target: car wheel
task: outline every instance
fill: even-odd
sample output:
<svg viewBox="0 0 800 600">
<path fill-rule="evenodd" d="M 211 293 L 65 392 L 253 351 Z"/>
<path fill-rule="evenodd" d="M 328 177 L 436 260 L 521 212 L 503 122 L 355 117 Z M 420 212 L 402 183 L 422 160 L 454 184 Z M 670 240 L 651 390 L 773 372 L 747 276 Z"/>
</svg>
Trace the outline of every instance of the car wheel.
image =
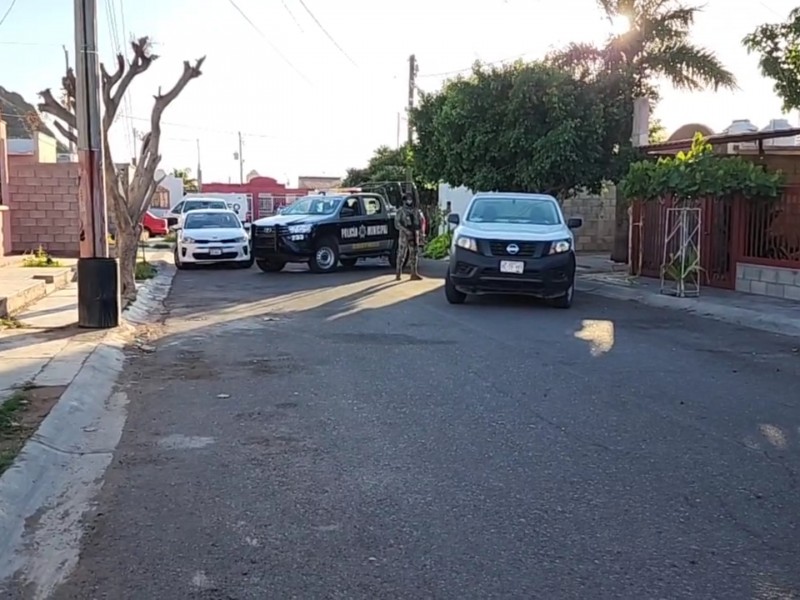
<svg viewBox="0 0 800 600">
<path fill-rule="evenodd" d="M 357 258 L 346 258 L 344 259 L 340 259 L 340 261 L 343 267 L 348 268 L 354 268 L 358 260 Z"/>
<path fill-rule="evenodd" d="M 285 261 L 274 260 L 264 259 L 259 259 L 255 261 L 257 265 L 260 270 L 266 273 L 274 273 L 279 272 L 285 267 L 286 263 Z"/>
<path fill-rule="evenodd" d="M 456 288 L 450 277 L 449 268 L 445 277 L 445 293 L 447 300 L 450 304 L 463 304 L 468 296 Z"/>
<path fill-rule="evenodd" d="M 188 265 L 182 262 L 180 258 L 178 249 L 177 244 L 174 249 L 174 257 L 173 255 L 175 267 L 179 270 L 183 270 L 187 269 Z"/>
<path fill-rule="evenodd" d="M 570 308 L 572 306 L 574 295 L 574 280 L 568 289 L 567 293 L 552 300 L 551 301 L 552 306 L 557 308 L 566 309 Z"/>
<path fill-rule="evenodd" d="M 309 265 L 312 272 L 319 273 L 329 273 L 335 270 L 339 262 L 339 254 L 338 245 L 334 239 L 330 238 L 324 238 L 318 243 L 310 260 Z"/>
<path fill-rule="evenodd" d="M 251 268 L 254 264 L 255 261 L 253 256 L 251 254 L 248 259 L 244 261 L 240 261 L 238 264 L 239 264 L 240 268 L 247 269 Z"/>
</svg>

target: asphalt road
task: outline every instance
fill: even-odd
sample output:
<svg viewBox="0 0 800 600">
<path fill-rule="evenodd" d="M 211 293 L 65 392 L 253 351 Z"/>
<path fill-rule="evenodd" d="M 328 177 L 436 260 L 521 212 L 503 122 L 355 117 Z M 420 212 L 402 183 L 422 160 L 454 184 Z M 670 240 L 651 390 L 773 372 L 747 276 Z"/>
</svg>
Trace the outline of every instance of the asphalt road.
<svg viewBox="0 0 800 600">
<path fill-rule="evenodd" d="M 445 303 L 437 266 L 428 265 L 426 281 L 396 283 L 386 269 L 359 268 L 329 276 L 214 270 L 179 272 L 169 302 L 171 313 L 155 352 L 132 357 L 122 385 L 131 398 L 129 420 L 87 533 L 79 567 L 56 599 L 525 599 L 800 599 L 800 500 L 798 484 L 800 421 L 800 355 L 797 341 L 667 311 L 582 294 L 568 312 L 524 300 L 484 300 L 453 308 Z"/>
</svg>

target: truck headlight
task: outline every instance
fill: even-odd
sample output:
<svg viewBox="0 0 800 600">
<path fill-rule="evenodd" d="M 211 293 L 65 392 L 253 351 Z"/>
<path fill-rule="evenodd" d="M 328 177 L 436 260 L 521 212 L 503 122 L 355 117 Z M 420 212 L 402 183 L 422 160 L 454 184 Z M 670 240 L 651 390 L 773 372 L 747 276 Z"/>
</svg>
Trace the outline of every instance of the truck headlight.
<svg viewBox="0 0 800 600">
<path fill-rule="evenodd" d="M 549 254 L 558 254 L 567 252 L 571 250 L 572 246 L 571 240 L 560 240 L 558 241 L 551 242 L 550 250 Z"/>
<path fill-rule="evenodd" d="M 312 225 L 308 224 L 301 224 L 299 225 L 292 225 L 288 226 L 288 232 L 291 234 L 306 234 L 311 232 Z"/>
<path fill-rule="evenodd" d="M 463 236 L 459 236 L 456 240 L 456 246 L 460 247 L 473 252 L 477 252 L 477 244 L 475 239 L 470 237 Z"/>
</svg>

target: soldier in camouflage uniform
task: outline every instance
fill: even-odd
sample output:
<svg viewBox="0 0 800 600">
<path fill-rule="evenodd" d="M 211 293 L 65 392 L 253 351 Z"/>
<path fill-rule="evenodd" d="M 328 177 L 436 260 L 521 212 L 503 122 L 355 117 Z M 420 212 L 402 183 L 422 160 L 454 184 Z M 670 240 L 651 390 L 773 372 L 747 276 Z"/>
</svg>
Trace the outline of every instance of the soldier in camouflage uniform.
<svg viewBox="0 0 800 600">
<path fill-rule="evenodd" d="M 418 270 L 418 263 L 420 227 L 419 211 L 415 209 L 412 197 L 407 193 L 403 198 L 403 204 L 397 212 L 395 219 L 395 224 L 399 233 L 398 240 L 396 275 L 396 280 L 400 280 L 403 266 L 407 256 L 409 257 L 411 272 L 410 280 L 421 280 Z"/>
</svg>

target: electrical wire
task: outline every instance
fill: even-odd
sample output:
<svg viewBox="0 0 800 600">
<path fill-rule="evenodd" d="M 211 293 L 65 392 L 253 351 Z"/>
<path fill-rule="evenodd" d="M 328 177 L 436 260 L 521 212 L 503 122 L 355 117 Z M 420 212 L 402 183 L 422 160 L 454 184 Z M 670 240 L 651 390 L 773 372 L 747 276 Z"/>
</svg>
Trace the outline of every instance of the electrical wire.
<svg viewBox="0 0 800 600">
<path fill-rule="evenodd" d="M 472 65 L 470 67 L 444 72 L 425 74 L 419 74 L 416 78 L 428 78 L 445 77 L 453 75 L 456 75 L 472 71 Z M 480 63 L 484 66 L 494 66 L 512 61 L 520 60 L 531 53 L 524 53 L 519 55 L 484 63 Z"/>
<path fill-rule="evenodd" d="M 234 0 L 228 0 L 229 2 L 249 25 L 256 31 L 281 59 L 307 83 L 313 86 L 313 84 L 279 49 L 264 33 L 247 15 Z"/>
<path fill-rule="evenodd" d="M 239 131 L 231 130 L 227 130 L 204 127 L 189 124 L 172 122 L 165 121 L 161 121 L 161 124 L 166 126 L 201 131 L 230 135 L 237 135 Z M 243 137 L 258 138 L 267 138 L 274 139 L 277 137 L 269 134 L 255 133 L 250 133 L 242 132 Z M 136 121 L 149 122 L 150 118 L 130 116 L 124 116 L 120 118 Z"/>
<path fill-rule="evenodd" d="M 0 16 L 0 26 L 2 26 L 5 21 L 14 7 L 16 3 L 16 0 L 11 0 L 10 4 L 5 12 L 1 18 Z"/>
<path fill-rule="evenodd" d="M 305 33 L 301 25 L 291 9 L 290 8 L 285 0 L 280 0 L 285 10 L 290 16 L 300 31 L 300 32 Z"/>
<path fill-rule="evenodd" d="M 340 52 L 344 57 L 356 67 L 358 68 L 357 64 L 343 48 L 338 43 L 321 23 L 314 14 L 308 7 L 303 0 L 298 0 L 298 1 L 302 7 L 331 42 Z"/>
</svg>

